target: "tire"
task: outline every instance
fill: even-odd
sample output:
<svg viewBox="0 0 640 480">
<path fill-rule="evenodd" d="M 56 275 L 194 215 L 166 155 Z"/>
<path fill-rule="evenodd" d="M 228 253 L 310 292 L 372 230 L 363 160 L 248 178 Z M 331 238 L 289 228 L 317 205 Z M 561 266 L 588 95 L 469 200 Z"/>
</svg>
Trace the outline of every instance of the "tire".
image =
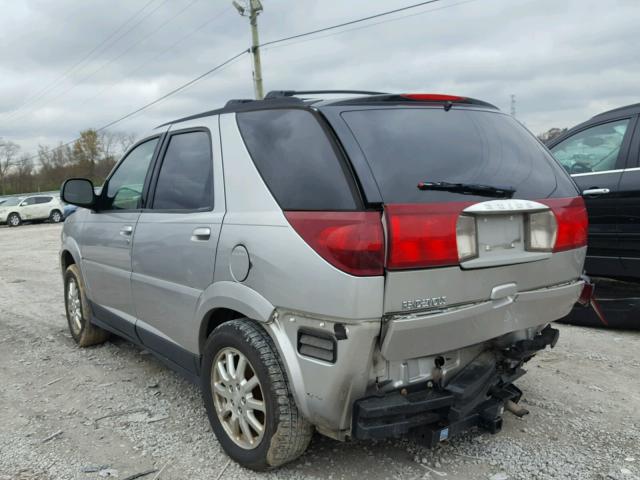
<svg viewBox="0 0 640 480">
<path fill-rule="evenodd" d="M 49 218 L 50 222 L 55 223 L 59 223 L 61 222 L 63 218 L 62 213 L 58 210 L 56 209 L 51 212 Z"/>
<path fill-rule="evenodd" d="M 7 218 L 7 225 L 10 227 L 17 227 L 21 225 L 22 221 L 20 215 L 17 213 L 11 213 Z"/>
<path fill-rule="evenodd" d="M 81 347 L 86 347 L 103 343 L 110 337 L 108 332 L 90 323 L 91 313 L 91 309 L 79 269 L 74 263 L 66 269 L 64 277 L 64 292 L 65 308 L 69 330 L 76 343 Z"/>
<path fill-rule="evenodd" d="M 272 340 L 264 329 L 254 321 L 245 318 L 227 322 L 216 328 L 207 340 L 204 350 L 201 380 L 204 401 L 210 422 L 218 440 L 228 456 L 244 467 L 258 471 L 271 470 L 295 459 L 304 453 L 311 439 L 313 427 L 300 413 L 291 392 L 283 365 Z M 229 373 L 229 354 L 232 355 L 234 367 L 230 370 L 237 372 L 242 355 L 247 363 L 243 374 L 234 379 Z M 234 430 L 233 417 L 240 419 L 242 416 L 251 436 L 256 435 L 250 445 L 238 419 Z M 262 434 L 252 426 L 251 416 L 263 425 Z M 229 381 L 225 382 L 216 363 L 222 362 Z M 260 403 L 261 396 L 264 411 L 252 410 L 253 406 Z M 250 388 L 257 382 L 253 379 L 254 373 L 259 385 Z M 251 390 L 242 391 L 243 385 Z M 231 383 L 230 389 L 223 388 Z M 234 437 L 233 430 L 238 433 Z M 216 386 L 214 395 L 214 381 Z"/>
</svg>

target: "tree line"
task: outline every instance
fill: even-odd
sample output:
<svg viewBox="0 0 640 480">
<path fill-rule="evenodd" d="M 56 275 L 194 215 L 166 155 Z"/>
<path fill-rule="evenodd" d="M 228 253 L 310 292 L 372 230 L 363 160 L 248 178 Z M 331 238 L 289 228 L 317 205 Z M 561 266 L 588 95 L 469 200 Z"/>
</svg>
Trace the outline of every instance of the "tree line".
<svg viewBox="0 0 640 480">
<path fill-rule="evenodd" d="M 72 177 L 82 177 L 91 179 L 95 185 L 101 185 L 107 175 L 120 157 L 135 141 L 134 134 L 119 132 L 98 132 L 92 128 L 80 132 L 79 138 L 71 144 L 52 147 L 40 145 L 36 156 L 24 153 L 16 143 L 0 138 L 0 195 L 7 195 L 31 192 L 58 190 L 65 179 Z"/>
</svg>

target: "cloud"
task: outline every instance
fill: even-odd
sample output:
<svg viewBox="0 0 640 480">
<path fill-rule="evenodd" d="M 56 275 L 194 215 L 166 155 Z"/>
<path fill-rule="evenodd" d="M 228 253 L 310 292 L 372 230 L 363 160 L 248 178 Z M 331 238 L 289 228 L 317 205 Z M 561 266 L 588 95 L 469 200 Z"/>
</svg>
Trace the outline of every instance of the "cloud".
<svg viewBox="0 0 640 480">
<path fill-rule="evenodd" d="M 378 24 L 365 28 L 361 24 L 290 42 L 263 50 L 263 71 L 266 89 L 361 88 L 388 91 L 420 91 L 462 94 L 486 100 L 508 111 L 511 93 L 517 96 L 517 116 L 536 134 L 551 127 L 572 126 L 603 110 L 639 101 L 640 59 L 635 50 L 640 4 L 635 0 L 603 2 L 594 0 L 477 0 L 473 1 L 443 0 L 439 3 L 370 21 Z M 95 0 L 90 2 L 25 0 L 4 3 L 0 26 L 0 136 L 18 142 L 26 152 L 34 151 L 39 143 L 54 144 L 74 138 L 81 129 L 104 125 L 186 82 L 248 46 L 250 40 L 248 20 L 239 16 L 227 0 Z M 221 106 L 230 98 L 252 97 L 251 67 L 248 55 L 190 88 L 113 128 L 140 134 L 168 120 Z M 266 9 L 259 17 L 261 41 L 268 41 L 410 4 L 408 0 L 377 2 L 347 2 L 335 0 L 263 0 Z"/>
</svg>

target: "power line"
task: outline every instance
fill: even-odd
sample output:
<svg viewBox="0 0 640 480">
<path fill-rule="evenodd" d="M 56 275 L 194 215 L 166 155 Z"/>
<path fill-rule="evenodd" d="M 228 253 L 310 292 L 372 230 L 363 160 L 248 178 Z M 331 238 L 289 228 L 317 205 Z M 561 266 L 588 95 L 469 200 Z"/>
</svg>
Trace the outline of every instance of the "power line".
<svg viewBox="0 0 640 480">
<path fill-rule="evenodd" d="M 176 88 L 156 99 L 117 119 L 106 124 L 95 130 L 99 132 L 119 123 L 165 100 L 175 94 L 189 87 L 209 75 L 224 68 L 245 54 L 250 53 L 252 48 L 248 48 L 231 57 L 200 75 Z M 415 4 L 350 21 L 279 39 L 271 41 L 258 45 L 258 47 L 273 45 L 287 41 L 292 40 L 358 23 L 426 5 L 435 3 L 441 0 L 430 0 Z M 68 146 L 78 140 L 79 137 L 71 141 L 61 145 L 54 150 Z M 466 1 L 447 6 L 450 7 L 464 3 L 468 3 L 476 0 L 466 0 Z M 37 154 L 28 158 L 30 159 L 37 158 Z M 378 21 L 376 24 L 383 23 Z"/>
<path fill-rule="evenodd" d="M 100 131 L 110 127 L 144 110 L 181 91 L 196 83 L 196 82 L 222 68 L 250 51 L 249 49 L 245 49 L 209 70 L 188 82 L 178 87 L 155 100 L 123 116 L 118 119 L 107 124 L 96 130 Z"/>
<path fill-rule="evenodd" d="M 71 86 L 50 99 L 50 101 L 55 101 L 63 97 L 68 93 L 103 69 L 117 60 L 144 41 L 149 38 L 162 28 L 175 19 L 200 0 L 193 0 L 174 15 L 159 25 L 145 36 L 132 44 L 119 54 L 106 62 L 99 67 L 72 84 Z"/>
<path fill-rule="evenodd" d="M 331 30 L 350 25 L 385 16 L 403 11 L 438 2 L 439 0 L 429 0 L 395 9 L 349 21 L 303 33 L 266 42 L 259 45 L 259 47 L 262 47 L 279 43 L 289 40 L 291 40 Z"/>
<path fill-rule="evenodd" d="M 295 41 L 290 41 L 286 43 L 273 45 L 266 47 L 265 50 L 268 50 L 285 47 L 301 43 L 309 42 L 362 29 L 370 28 L 382 24 L 403 20 L 407 18 L 414 17 L 437 11 L 446 9 L 469 3 L 475 2 L 480 0 L 466 0 L 430 9 L 401 16 L 372 23 L 334 32 L 328 34 L 306 39 Z"/>
<path fill-rule="evenodd" d="M 24 104 L 18 107 L 7 115 L 10 115 L 30 104 L 37 100 L 47 93 L 56 86 L 79 66 L 83 63 L 111 39 L 131 21 L 147 8 L 147 7 L 156 0 L 149 0 L 146 4 L 133 15 L 131 16 L 107 37 L 73 65 L 65 71 L 61 75 L 34 94 L 26 99 Z"/>
<path fill-rule="evenodd" d="M 191 86 L 207 76 L 217 71 L 221 70 L 232 63 L 243 55 L 249 53 L 250 49 L 246 49 L 231 57 L 200 75 L 176 88 L 156 99 L 117 119 L 110 122 L 96 129 L 96 132 L 100 132 L 125 120 L 145 110 L 150 107 L 159 103 L 173 95 Z M 72 144 L 81 137 L 77 137 L 51 150 L 54 151 Z M 37 158 L 40 154 L 35 154 L 27 158 L 30 160 Z"/>
<path fill-rule="evenodd" d="M 161 51 L 148 60 L 142 63 L 136 68 L 128 73 L 127 75 L 117 82 L 102 89 L 94 95 L 84 100 L 80 105 L 81 106 L 94 99 L 111 90 L 122 83 L 133 75 L 141 70 L 155 60 L 164 55 L 208 25 L 221 18 L 232 11 L 230 8 L 226 8 L 222 11 L 219 11 L 217 15 L 207 20 L 172 44 L 167 48 Z"/>
<path fill-rule="evenodd" d="M 158 10 L 166 4 L 170 0 L 165 0 L 154 8 L 154 9 L 147 13 L 135 23 L 128 28 L 128 29 L 118 36 L 115 40 L 111 41 L 107 47 L 102 49 L 103 52 L 111 46 L 115 44 L 139 25 L 147 18 L 152 15 Z M 55 100 L 77 86 L 77 84 L 82 82 L 94 73 L 94 72 L 88 76 L 83 77 L 79 82 L 75 82 L 70 88 L 53 98 Z M 16 118 L 15 114 L 19 112 L 20 109 L 25 107 L 27 105 L 24 105 L 13 112 L 5 120 L 20 118 L 24 115 L 18 115 Z M 42 95 L 32 101 L 31 104 L 35 103 L 47 93 L 57 86 L 61 82 L 56 82 L 56 86 L 55 84 Z M 144 8 L 155 0 L 152 0 L 146 4 Z M 69 74 L 65 74 L 60 80 L 64 79 Z M 27 113 L 33 111 L 33 109 L 29 109 Z M 85 60 L 89 58 L 88 55 Z"/>
</svg>

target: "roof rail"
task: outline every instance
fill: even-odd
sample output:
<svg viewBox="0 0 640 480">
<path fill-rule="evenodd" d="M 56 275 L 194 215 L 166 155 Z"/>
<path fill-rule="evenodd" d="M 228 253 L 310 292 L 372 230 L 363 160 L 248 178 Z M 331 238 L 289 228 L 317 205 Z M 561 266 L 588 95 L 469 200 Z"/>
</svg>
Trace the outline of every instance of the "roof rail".
<svg viewBox="0 0 640 480">
<path fill-rule="evenodd" d="M 280 90 L 278 91 L 271 91 L 266 94 L 265 99 L 295 96 L 299 95 L 316 94 L 347 94 L 370 95 L 382 95 L 386 92 L 367 91 L 361 90 L 306 90 L 302 91 L 290 90 Z"/>
</svg>

